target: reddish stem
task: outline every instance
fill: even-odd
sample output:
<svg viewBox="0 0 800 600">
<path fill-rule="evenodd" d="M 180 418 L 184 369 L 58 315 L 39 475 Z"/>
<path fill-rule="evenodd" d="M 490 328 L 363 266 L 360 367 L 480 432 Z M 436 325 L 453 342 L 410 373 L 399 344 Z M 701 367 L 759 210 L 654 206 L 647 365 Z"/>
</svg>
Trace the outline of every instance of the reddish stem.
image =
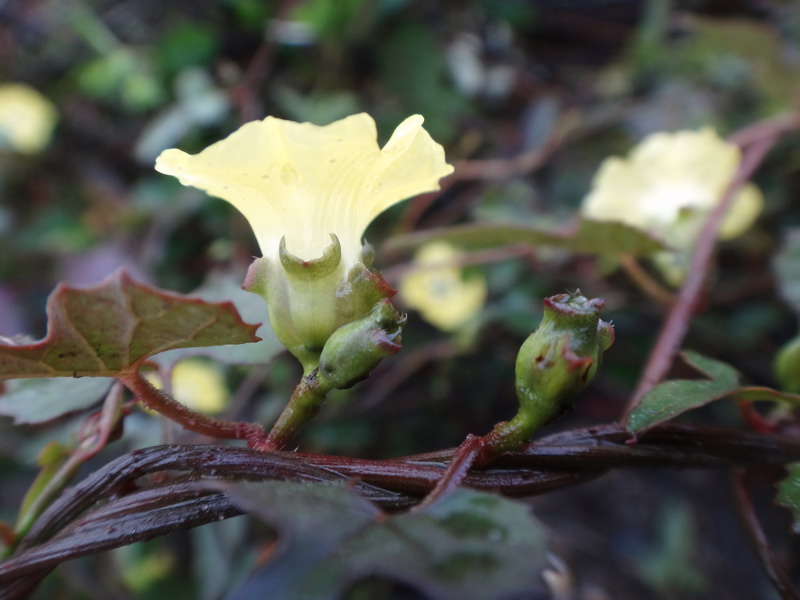
<svg viewBox="0 0 800 600">
<path fill-rule="evenodd" d="M 690 320 L 704 288 L 720 226 L 738 191 L 751 177 L 769 150 L 777 140 L 777 136 L 762 138 L 757 138 L 744 154 L 738 169 L 719 202 L 707 219 L 695 247 L 686 279 L 672 308 L 660 331 L 658 339 L 624 415 L 624 421 L 638 405 L 642 397 L 657 385 L 666 375 L 688 330 Z"/>
<path fill-rule="evenodd" d="M 168 395 L 157 389 L 137 371 L 118 376 L 119 381 L 129 389 L 144 405 L 179 424 L 186 429 L 200 434 L 219 439 L 239 439 L 246 440 L 249 446 L 255 448 L 261 447 L 266 439 L 266 433 L 260 425 L 253 423 L 219 420 L 196 412 L 173 399 Z"/>
<path fill-rule="evenodd" d="M 423 510 L 458 487 L 463 481 L 486 444 L 486 438 L 470 434 L 456 451 L 451 462 L 432 490 L 414 510 Z"/>
</svg>

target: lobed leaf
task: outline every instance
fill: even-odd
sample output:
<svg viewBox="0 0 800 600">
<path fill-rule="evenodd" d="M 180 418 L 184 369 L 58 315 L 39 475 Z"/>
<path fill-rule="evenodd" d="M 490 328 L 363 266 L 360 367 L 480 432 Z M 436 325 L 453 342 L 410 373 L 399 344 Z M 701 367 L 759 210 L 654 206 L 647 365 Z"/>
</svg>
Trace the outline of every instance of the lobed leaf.
<svg viewBox="0 0 800 600">
<path fill-rule="evenodd" d="M 163 366 L 169 366 L 189 356 L 203 355 L 225 364 L 246 365 L 265 364 L 285 349 L 273 331 L 268 321 L 267 307 L 263 298 L 254 293 L 243 290 L 240 282 L 235 281 L 233 277 L 223 274 L 214 274 L 199 288 L 192 292 L 192 296 L 208 302 L 230 301 L 244 320 L 250 322 L 262 322 L 255 333 L 260 340 L 254 343 L 229 344 L 201 347 L 190 347 L 166 351 L 157 355 L 153 360 Z"/>
<path fill-rule="evenodd" d="M 605 255 L 648 255 L 667 248 L 664 243 L 642 230 L 620 223 L 581 219 L 576 226 L 559 229 L 552 229 L 516 224 L 480 223 L 463 225 L 427 230 L 406 235 L 397 236 L 388 241 L 388 247 L 395 249 L 414 248 L 432 240 L 441 240 L 472 249 L 476 249 L 522 243 L 534 246 L 546 246 L 562 248 L 578 253 Z"/>
<path fill-rule="evenodd" d="M 244 323 L 230 302 L 212 304 L 201 300 L 166 292 L 134 282 L 124 270 L 119 270 L 94 287 L 80 289 L 60 284 L 51 295 L 47 302 L 48 332 L 45 338 L 33 344 L 0 344 L 0 378 L 110 376 L 134 369 L 151 356 L 169 349 L 228 344 L 239 344 L 259 341 L 254 333 L 257 326 Z"/>
<path fill-rule="evenodd" d="M 276 556 L 230 597 L 234 600 L 258 597 L 292 598 L 298 600 L 336 600 L 355 583 L 368 577 L 383 577 L 409 584 L 435 600 L 496 600 L 541 594 L 544 589 L 538 575 L 546 565 L 545 533 L 524 504 L 493 495 L 467 490 L 459 490 L 422 511 L 386 516 L 345 484 L 315 484 L 279 481 L 226 483 L 223 487 L 241 508 L 253 513 L 274 527 L 280 537 Z"/>
<path fill-rule="evenodd" d="M 731 366 L 691 351 L 684 351 L 681 355 L 686 363 L 705 375 L 709 379 L 689 380 L 672 380 L 661 383 L 644 396 L 637 407 L 631 413 L 627 422 L 628 429 L 638 434 L 658 424 L 669 420 L 689 410 L 703 406 L 711 402 L 727 397 L 751 401 L 767 401 L 780 402 L 800 406 L 800 396 L 781 392 L 765 387 L 748 386 L 744 387 L 739 384 L 739 373 Z"/>
</svg>

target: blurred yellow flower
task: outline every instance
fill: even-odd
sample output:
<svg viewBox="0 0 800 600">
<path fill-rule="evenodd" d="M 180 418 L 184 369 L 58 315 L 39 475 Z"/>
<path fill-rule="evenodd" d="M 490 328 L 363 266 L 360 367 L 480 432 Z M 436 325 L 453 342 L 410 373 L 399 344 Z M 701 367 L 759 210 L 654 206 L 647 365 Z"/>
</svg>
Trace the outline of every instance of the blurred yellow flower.
<svg viewBox="0 0 800 600">
<path fill-rule="evenodd" d="M 371 221 L 389 207 L 410 196 L 438 189 L 440 178 L 452 172 L 453 168 L 445 162 L 444 149 L 422 128 L 423 118 L 418 115 L 411 116 L 398 126 L 388 143 L 382 149 L 378 146 L 375 122 L 368 114 L 360 113 L 323 126 L 282 120 L 272 117 L 248 123 L 225 139 L 210 146 L 195 156 L 173 149 L 164 151 L 156 161 L 156 170 L 177 177 L 182 184 L 193 186 L 228 201 L 244 214 L 254 231 L 264 256 L 277 258 L 281 239 L 285 236 L 287 250 L 305 262 L 318 258 L 331 243 L 331 234 L 337 235 L 340 243 L 344 272 L 361 260 L 363 233 Z"/>
<path fill-rule="evenodd" d="M 672 133 L 659 133 L 649 136 L 633 149 L 626 158 L 612 157 L 604 161 L 594 179 L 591 191 L 584 201 L 582 211 L 585 217 L 596 220 L 621 222 L 657 234 L 673 248 L 674 252 L 661 253 L 654 258 L 668 281 L 676 285 L 683 279 L 688 255 L 693 246 L 707 216 L 719 200 L 738 167 L 741 157 L 738 147 L 720 138 L 711 128 L 696 131 L 683 131 Z M 719 238 L 726 239 L 740 235 L 750 227 L 762 209 L 763 199 L 759 189 L 748 183 L 740 190 L 722 224 Z"/>
<path fill-rule="evenodd" d="M 227 406 L 230 396 L 222 369 L 214 363 L 208 361 L 201 358 L 189 358 L 176 364 L 172 370 L 171 379 L 171 395 L 177 401 L 196 411 L 207 414 L 218 414 Z M 164 387 L 163 382 L 156 372 L 146 372 L 145 377 L 151 384 L 160 389 Z"/>
<path fill-rule="evenodd" d="M 15 151 L 25 154 L 34 154 L 40 152 L 49 143 L 57 118 L 57 112 L 53 103 L 37 91 L 29 86 L 22 84 L 15 83 L 0 85 L 0 147 L 7 147 Z"/>
<path fill-rule="evenodd" d="M 453 246 L 444 242 L 432 242 L 422 247 L 415 255 L 413 268 L 401 278 L 399 285 L 400 292 L 407 306 L 419 311 L 424 319 L 444 331 L 454 331 L 469 321 L 480 311 L 486 300 L 487 290 L 485 279 L 479 275 L 465 279 L 461 268 L 453 264 L 463 253 Z"/>
</svg>

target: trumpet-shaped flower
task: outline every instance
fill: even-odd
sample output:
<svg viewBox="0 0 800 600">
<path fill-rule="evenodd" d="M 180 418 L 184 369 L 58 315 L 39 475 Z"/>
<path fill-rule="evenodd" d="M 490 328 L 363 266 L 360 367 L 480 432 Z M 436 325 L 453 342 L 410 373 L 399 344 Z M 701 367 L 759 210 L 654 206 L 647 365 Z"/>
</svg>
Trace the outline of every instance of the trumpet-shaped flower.
<svg viewBox="0 0 800 600">
<path fill-rule="evenodd" d="M 416 114 L 399 125 L 384 148 L 379 148 L 375 123 L 369 115 L 360 113 L 324 126 L 287 121 L 271 117 L 246 124 L 228 137 L 193 156 L 175 149 L 164 151 L 156 161 L 156 170 L 177 177 L 182 184 L 197 187 L 234 205 L 250 221 L 264 258 L 254 264 L 248 277 L 249 289 L 264 294 L 270 309 L 271 321 L 278 337 L 309 367 L 308 352 L 316 356 L 335 328 L 367 314 L 378 297 L 390 296 L 389 287 L 373 272 L 365 272 L 369 258 L 364 254 L 363 237 L 365 229 L 376 216 L 407 197 L 439 188 L 439 179 L 453 171 L 445 161 L 444 151 L 422 127 L 423 118 Z"/>
<path fill-rule="evenodd" d="M 57 117 L 57 112 L 52 102 L 34 89 L 26 85 L 14 83 L 10 84 L 0 85 L 0 147 L 5 146 L 22 154 L 34 154 L 40 152 L 49 143 Z"/>
<path fill-rule="evenodd" d="M 465 279 L 461 268 L 453 263 L 463 254 L 453 246 L 444 242 L 431 242 L 420 249 L 415 255 L 413 268 L 400 280 L 400 291 L 406 304 L 420 312 L 424 319 L 444 331 L 455 331 L 478 313 L 484 305 L 487 294 L 486 280 L 482 277 L 473 277 Z"/>
<path fill-rule="evenodd" d="M 705 220 L 720 199 L 735 173 L 741 158 L 738 147 L 722 139 L 710 128 L 697 131 L 682 131 L 674 133 L 659 133 L 649 136 L 630 152 L 627 158 L 612 157 L 604 161 L 595 177 L 591 191 L 583 202 L 582 213 L 590 219 L 622 222 L 658 235 L 673 248 L 674 252 L 660 253 L 655 259 L 669 283 L 678 284 L 683 278 L 689 253 Z M 761 210 L 763 201 L 760 191 L 753 184 L 747 184 L 738 193 L 721 226 L 720 238 L 727 239 L 738 236 L 749 228 Z"/>
</svg>

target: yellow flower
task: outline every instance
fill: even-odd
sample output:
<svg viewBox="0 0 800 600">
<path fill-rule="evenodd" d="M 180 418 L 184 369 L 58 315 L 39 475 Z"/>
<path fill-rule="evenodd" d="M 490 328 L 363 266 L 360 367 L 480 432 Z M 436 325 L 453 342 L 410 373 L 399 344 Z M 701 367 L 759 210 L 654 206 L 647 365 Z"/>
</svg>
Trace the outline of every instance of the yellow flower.
<svg viewBox="0 0 800 600">
<path fill-rule="evenodd" d="M 420 249 L 415 255 L 413 268 L 399 282 L 400 291 L 406 304 L 420 312 L 424 319 L 444 331 L 455 331 L 471 319 L 480 311 L 486 300 L 487 290 L 485 279 L 477 275 L 465 280 L 461 269 L 453 263 L 463 254 L 457 249 L 446 242 L 431 242 Z"/>
<path fill-rule="evenodd" d="M 368 314 L 377 298 L 357 302 L 349 298 L 354 293 L 367 297 L 356 289 L 364 278 L 353 271 L 369 267 L 362 240 L 365 229 L 376 216 L 407 197 L 439 188 L 439 179 L 454 170 L 445 161 L 443 148 L 422 128 L 423 118 L 415 114 L 401 123 L 383 148 L 378 147 L 375 122 L 364 112 L 323 126 L 287 121 L 271 117 L 246 124 L 228 137 L 193 156 L 174 149 L 163 152 L 156 162 L 156 170 L 177 177 L 182 184 L 197 187 L 234 205 L 248 220 L 255 233 L 264 258 L 252 265 L 247 286 L 265 296 L 270 310 L 270 320 L 280 340 L 310 369 L 327 339 L 337 327 Z"/>
<path fill-rule="evenodd" d="M 190 358 L 180 362 L 171 370 L 171 387 L 172 397 L 177 401 L 199 412 L 207 414 L 216 414 L 222 412 L 228 403 L 229 399 L 229 391 L 225 383 L 224 373 L 217 365 L 201 358 Z M 154 372 L 148 372 L 144 375 L 148 381 L 157 388 L 162 389 L 164 384 L 158 374 Z"/>
<path fill-rule="evenodd" d="M 163 152 L 155 163 L 157 171 L 178 177 L 181 183 L 199 188 L 234 205 L 250 222 L 265 257 L 277 257 L 281 238 L 285 236 L 288 251 L 305 261 L 320 257 L 331 242 L 330 233 L 339 237 L 343 264 L 352 265 L 360 260 L 363 233 L 371 221 L 389 207 L 413 195 L 438 189 L 439 179 L 454 170 L 445 162 L 443 148 L 434 142 L 422 126 L 423 118 L 417 114 L 408 118 L 397 128 L 389 141 L 382 149 L 378 147 L 375 123 L 369 115 L 362 113 L 322 126 L 283 120 L 272 117 L 248 123 L 225 139 L 210 146 L 195 156 L 173 149 Z"/>
<path fill-rule="evenodd" d="M 0 86 L 0 147 L 5 146 L 20 153 L 29 154 L 35 154 L 42 150 L 49 143 L 57 117 L 57 112 L 53 103 L 34 89 L 24 84 L 5 84 Z"/>
<path fill-rule="evenodd" d="M 584 201 L 582 211 L 588 219 L 622 222 L 658 235 L 676 251 L 663 253 L 655 258 L 670 283 L 679 283 L 683 277 L 686 259 L 708 214 L 718 202 L 737 169 L 741 158 L 738 147 L 722 139 L 710 128 L 700 130 L 652 134 L 630 152 L 627 158 L 612 157 L 604 161 L 595 177 L 591 191 Z M 739 235 L 750 227 L 762 209 L 763 200 L 759 189 L 748 183 L 740 190 L 722 224 L 719 238 L 728 239 Z"/>
</svg>

